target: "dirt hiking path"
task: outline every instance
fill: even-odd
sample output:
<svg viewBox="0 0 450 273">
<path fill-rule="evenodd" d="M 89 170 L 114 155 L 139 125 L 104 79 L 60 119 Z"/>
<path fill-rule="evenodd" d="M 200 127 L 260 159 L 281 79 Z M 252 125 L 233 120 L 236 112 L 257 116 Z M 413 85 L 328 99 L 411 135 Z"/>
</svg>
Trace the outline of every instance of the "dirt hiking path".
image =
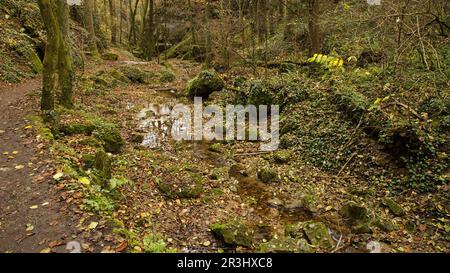
<svg viewBox="0 0 450 273">
<path fill-rule="evenodd" d="M 36 99 L 29 96 L 30 92 L 36 91 L 41 88 L 41 79 L 37 78 L 16 85 L 0 87 L 0 110 L 1 114 L 0 125 L 0 252 L 71 252 L 66 249 L 66 244 L 71 241 L 76 241 L 85 248 L 101 250 L 104 245 L 98 241 L 102 236 L 93 236 L 94 239 L 77 226 L 81 217 L 81 212 L 77 213 L 70 209 L 64 201 L 63 192 L 56 184 L 53 178 L 54 170 L 50 158 L 39 149 L 41 144 L 37 141 L 29 122 L 25 118 L 31 114 L 37 114 L 39 108 L 36 104 Z"/>
</svg>

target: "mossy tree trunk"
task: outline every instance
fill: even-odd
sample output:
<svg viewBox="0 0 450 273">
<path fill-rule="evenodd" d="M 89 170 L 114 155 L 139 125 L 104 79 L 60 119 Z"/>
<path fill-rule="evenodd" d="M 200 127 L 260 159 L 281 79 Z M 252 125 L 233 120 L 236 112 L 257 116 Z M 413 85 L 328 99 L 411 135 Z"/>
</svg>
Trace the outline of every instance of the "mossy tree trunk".
<svg viewBox="0 0 450 273">
<path fill-rule="evenodd" d="M 117 18 L 116 5 L 115 0 L 109 0 L 110 13 L 111 23 L 111 43 L 114 45 L 118 44 L 117 43 Z"/>
<path fill-rule="evenodd" d="M 54 110 L 55 102 L 56 81 L 59 80 L 59 85 L 61 89 L 61 94 L 59 100 L 63 106 L 69 108 L 73 107 L 73 88 L 74 74 L 69 42 L 69 10 L 66 0 L 38 0 L 39 6 L 47 34 L 47 41 L 43 65 L 43 87 L 41 101 L 41 110 L 45 113 Z"/>
<path fill-rule="evenodd" d="M 155 42 L 156 44 L 155 37 L 155 27 L 154 12 L 155 14 L 154 0 L 150 0 L 149 3 L 148 12 L 144 31 L 141 43 L 141 49 L 143 53 L 143 58 L 147 60 L 148 60 L 154 55 L 155 51 Z"/>
<path fill-rule="evenodd" d="M 71 55 L 69 40 L 69 8 L 67 3 L 65 0 L 61 1 L 56 1 L 56 12 L 60 30 L 61 32 L 58 50 L 58 63 L 59 83 L 61 90 L 60 102 L 64 107 L 69 108 L 73 108 L 73 89 L 74 75 L 72 53 Z"/>
<path fill-rule="evenodd" d="M 129 15 L 130 19 L 129 37 L 129 43 L 130 45 L 134 45 L 137 43 L 136 26 L 136 16 L 139 3 L 139 0 L 136 0 L 134 4 L 134 10 L 133 8 L 132 1 L 130 0 L 129 2 L 130 16 Z"/>
<path fill-rule="evenodd" d="M 95 0 L 84 0 L 84 13 L 86 28 L 89 34 L 89 52 L 90 50 L 92 56 L 97 56 L 98 54 L 98 50 L 96 42 L 96 38 L 94 25 L 93 10 L 93 6 L 94 8 L 93 1 Z"/>
<path fill-rule="evenodd" d="M 54 110 L 55 102 L 54 96 L 57 78 L 57 73 L 58 51 L 60 38 L 59 35 L 60 32 L 56 16 L 54 12 L 55 8 L 55 3 L 51 0 L 38 0 L 39 6 L 44 23 L 47 34 L 47 42 L 45 50 L 45 54 L 43 64 L 43 84 L 41 100 L 41 111 L 46 112 Z"/>
</svg>

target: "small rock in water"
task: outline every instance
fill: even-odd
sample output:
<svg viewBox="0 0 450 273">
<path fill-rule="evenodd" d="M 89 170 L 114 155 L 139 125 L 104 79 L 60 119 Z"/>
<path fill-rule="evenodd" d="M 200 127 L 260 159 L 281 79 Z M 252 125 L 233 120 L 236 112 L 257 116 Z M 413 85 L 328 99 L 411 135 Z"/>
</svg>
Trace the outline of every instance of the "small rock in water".
<svg viewBox="0 0 450 273">
<path fill-rule="evenodd" d="M 279 207 L 283 206 L 284 202 L 280 199 L 275 197 L 276 198 L 269 199 L 267 202 L 269 206 L 275 207 Z"/>
</svg>

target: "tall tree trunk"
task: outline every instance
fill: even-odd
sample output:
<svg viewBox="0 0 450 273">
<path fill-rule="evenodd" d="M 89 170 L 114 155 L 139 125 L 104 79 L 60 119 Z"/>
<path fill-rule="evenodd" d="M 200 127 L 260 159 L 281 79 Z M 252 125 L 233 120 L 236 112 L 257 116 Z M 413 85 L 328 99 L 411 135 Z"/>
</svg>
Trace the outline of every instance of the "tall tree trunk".
<svg viewBox="0 0 450 273">
<path fill-rule="evenodd" d="M 60 102 L 64 107 L 69 108 L 73 108 L 73 89 L 74 75 L 72 55 L 70 50 L 69 23 L 69 7 L 66 0 L 58 0 L 56 5 L 57 7 L 56 12 L 59 25 L 61 33 L 59 45 L 58 56 L 58 65 L 59 83 L 61 90 Z"/>
<path fill-rule="evenodd" d="M 143 35 L 141 43 L 141 47 L 143 54 L 144 59 L 149 60 L 154 55 L 155 47 L 155 38 L 154 31 L 155 33 L 154 6 L 154 0 L 149 0 L 149 8 Z"/>
<path fill-rule="evenodd" d="M 55 89 L 57 77 L 56 73 L 57 71 L 58 50 L 59 44 L 59 28 L 57 19 L 54 13 L 54 4 L 52 0 L 38 0 L 38 3 L 44 23 L 47 34 L 47 41 L 43 63 L 43 86 L 41 98 L 41 111 L 46 112 L 54 110 L 55 103 L 54 98 Z"/>
<path fill-rule="evenodd" d="M 212 58 L 211 35 L 209 25 L 209 17 L 211 5 L 210 4 L 210 0 L 206 0 L 206 4 L 204 18 L 204 24 L 206 29 L 205 38 L 205 55 L 206 53 L 205 60 L 205 64 L 208 69 L 211 66 Z"/>
<path fill-rule="evenodd" d="M 319 0 L 309 0 L 309 34 L 311 43 L 310 52 L 311 55 L 317 53 L 321 53 L 322 49 L 321 40 L 320 26 L 319 21 L 319 13 L 320 11 Z"/>
<path fill-rule="evenodd" d="M 116 5 L 115 0 L 109 0 L 110 13 L 111 23 L 111 43 L 114 45 L 118 44 L 117 43 L 117 18 Z"/>
<path fill-rule="evenodd" d="M 139 0 L 136 0 L 134 7 L 134 10 L 132 6 L 132 2 L 131 0 L 129 1 L 130 15 L 130 21 L 129 40 L 129 44 L 135 45 L 137 41 L 136 40 L 137 37 L 136 32 L 136 17 L 137 9 L 139 4 Z"/>
<path fill-rule="evenodd" d="M 98 54 L 98 50 L 96 42 L 96 38 L 94 25 L 93 10 L 93 1 L 95 0 L 84 0 L 84 11 L 86 28 L 89 34 L 89 42 L 88 40 L 89 47 L 89 51 L 90 51 L 92 56 L 97 56 Z"/>
</svg>

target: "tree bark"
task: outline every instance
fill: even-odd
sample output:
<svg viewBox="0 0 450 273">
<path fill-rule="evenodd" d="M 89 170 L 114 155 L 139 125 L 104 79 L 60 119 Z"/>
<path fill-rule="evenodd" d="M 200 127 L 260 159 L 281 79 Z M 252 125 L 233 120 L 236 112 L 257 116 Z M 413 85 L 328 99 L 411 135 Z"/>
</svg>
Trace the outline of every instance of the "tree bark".
<svg viewBox="0 0 450 273">
<path fill-rule="evenodd" d="M 111 23 L 111 43 L 114 45 L 118 44 L 117 43 L 117 18 L 116 5 L 115 0 L 109 0 L 110 13 Z"/>
<path fill-rule="evenodd" d="M 143 58 L 147 60 L 148 60 L 154 55 L 155 47 L 155 37 L 154 33 L 155 31 L 154 10 L 154 0 L 149 0 L 149 5 L 145 28 L 144 31 L 141 44 L 141 48 L 143 53 Z"/>
<path fill-rule="evenodd" d="M 69 25 L 69 7 L 66 0 L 60 0 L 56 2 L 56 7 L 57 20 L 58 20 L 61 33 L 60 37 L 58 53 L 58 65 L 59 83 L 61 90 L 60 102 L 64 107 L 69 108 L 73 108 L 73 87 L 74 77 L 73 62 L 72 55 L 70 50 Z"/>
<path fill-rule="evenodd" d="M 54 95 L 57 77 L 57 66 L 59 41 L 60 39 L 58 35 L 59 31 L 56 17 L 54 13 L 54 4 L 52 0 L 38 0 L 38 3 L 47 34 L 47 41 L 43 63 L 43 86 L 41 98 L 41 110 L 44 112 L 53 111 L 55 103 Z"/>
<path fill-rule="evenodd" d="M 92 56 L 97 56 L 98 54 L 98 50 L 96 40 L 95 30 L 94 26 L 93 9 L 93 1 L 95 0 L 84 0 L 84 8 L 85 20 L 86 28 L 89 34 L 89 42 L 88 40 L 89 46 L 89 52 L 90 50 Z"/>
<path fill-rule="evenodd" d="M 321 40 L 320 26 L 319 21 L 319 13 L 320 11 L 319 0 L 309 0 L 309 33 L 311 45 L 310 50 L 310 54 L 312 55 L 316 53 L 321 53 L 322 49 Z"/>
</svg>

